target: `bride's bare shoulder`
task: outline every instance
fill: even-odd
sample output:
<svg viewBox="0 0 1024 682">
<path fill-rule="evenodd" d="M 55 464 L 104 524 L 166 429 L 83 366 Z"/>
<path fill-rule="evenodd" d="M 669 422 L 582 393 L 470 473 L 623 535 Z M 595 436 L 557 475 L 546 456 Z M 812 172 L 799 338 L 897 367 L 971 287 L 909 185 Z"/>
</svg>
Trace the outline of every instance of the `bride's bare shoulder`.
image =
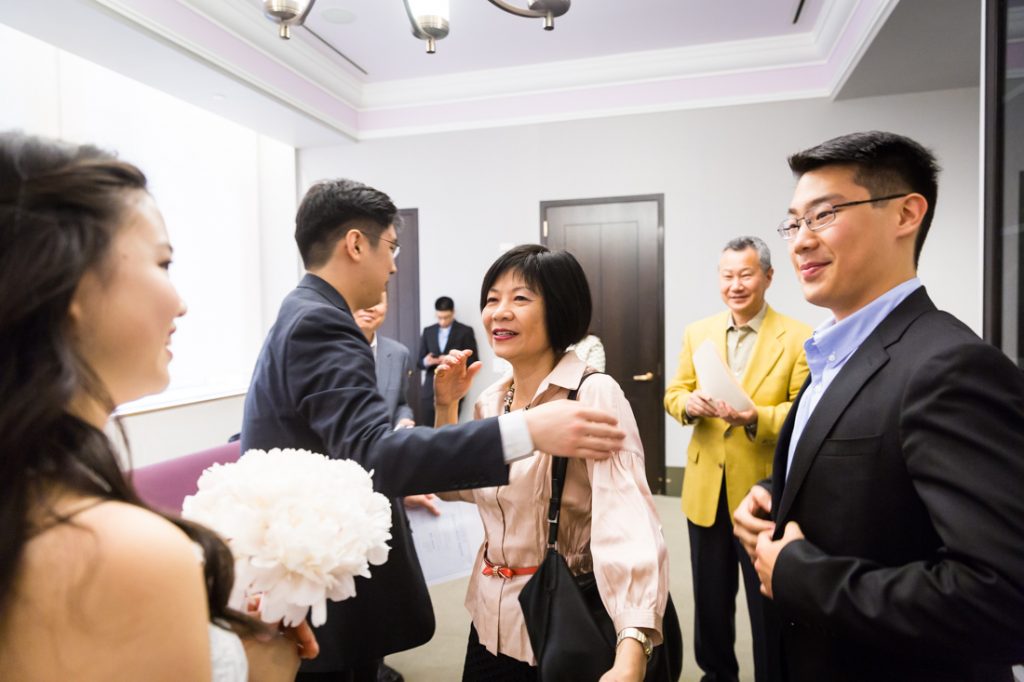
<svg viewBox="0 0 1024 682">
<path fill-rule="evenodd" d="M 194 544 L 178 527 L 153 512 L 125 503 L 84 499 L 55 505 L 56 512 L 72 518 L 46 526 L 28 542 L 21 557 L 10 617 L 5 624 L 6 652 L 37 672 L 40 665 L 103 667 L 106 660 L 94 657 L 96 649 L 110 651 L 124 665 L 136 655 L 127 646 L 154 653 L 168 633 L 178 634 L 180 647 L 208 653 L 205 624 L 208 620 L 202 566 Z M 47 661 L 45 653 L 50 646 L 62 651 L 62 661 Z"/>
</svg>

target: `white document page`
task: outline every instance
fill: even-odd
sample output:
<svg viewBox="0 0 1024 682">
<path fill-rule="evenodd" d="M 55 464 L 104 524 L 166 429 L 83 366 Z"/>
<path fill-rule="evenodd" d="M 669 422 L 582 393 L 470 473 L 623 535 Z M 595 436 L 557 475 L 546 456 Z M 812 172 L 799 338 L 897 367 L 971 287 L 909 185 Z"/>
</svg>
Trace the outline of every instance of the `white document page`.
<svg viewBox="0 0 1024 682">
<path fill-rule="evenodd" d="M 717 351 L 711 340 L 705 340 L 693 354 L 693 361 L 699 384 L 701 390 L 715 399 L 723 401 L 739 412 L 752 409 L 754 404 L 742 388 Z"/>
<path fill-rule="evenodd" d="M 414 543 L 427 585 L 445 582 L 467 576 L 472 571 L 477 553 L 484 539 L 484 531 L 476 505 L 464 502 L 448 502 L 435 498 L 435 502 L 442 514 L 436 517 L 426 510 L 417 508 L 407 510 Z"/>
</svg>

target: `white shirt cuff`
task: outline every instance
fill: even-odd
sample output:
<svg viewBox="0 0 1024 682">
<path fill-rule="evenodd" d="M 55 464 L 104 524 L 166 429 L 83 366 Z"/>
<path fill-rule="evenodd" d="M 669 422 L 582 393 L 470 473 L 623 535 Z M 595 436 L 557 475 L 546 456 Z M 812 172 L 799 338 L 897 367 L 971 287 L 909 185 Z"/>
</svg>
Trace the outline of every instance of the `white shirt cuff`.
<svg viewBox="0 0 1024 682">
<path fill-rule="evenodd" d="M 498 416 L 498 423 L 503 449 L 504 462 L 508 464 L 532 455 L 535 449 L 526 421 L 524 412 L 516 411 Z"/>
</svg>

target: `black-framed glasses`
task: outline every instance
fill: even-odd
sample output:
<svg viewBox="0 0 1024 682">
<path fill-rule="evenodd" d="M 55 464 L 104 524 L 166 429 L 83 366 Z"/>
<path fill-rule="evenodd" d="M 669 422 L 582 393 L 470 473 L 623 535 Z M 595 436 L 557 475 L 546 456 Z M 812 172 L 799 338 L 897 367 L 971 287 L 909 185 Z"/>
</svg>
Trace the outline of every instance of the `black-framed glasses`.
<svg viewBox="0 0 1024 682">
<path fill-rule="evenodd" d="M 393 242 L 385 237 L 377 237 L 382 242 L 386 242 L 395 248 L 391 252 L 391 258 L 398 259 L 398 253 L 401 249 L 397 242 Z"/>
<path fill-rule="evenodd" d="M 825 229 L 834 223 L 837 212 L 841 209 L 858 205 L 873 203 L 904 197 L 910 195 L 910 192 L 862 200 L 847 202 L 835 205 L 824 203 L 817 205 L 802 217 L 789 217 L 782 221 L 776 230 L 784 240 L 792 240 L 799 231 L 801 223 L 805 223 L 810 231 L 817 232 Z"/>
</svg>

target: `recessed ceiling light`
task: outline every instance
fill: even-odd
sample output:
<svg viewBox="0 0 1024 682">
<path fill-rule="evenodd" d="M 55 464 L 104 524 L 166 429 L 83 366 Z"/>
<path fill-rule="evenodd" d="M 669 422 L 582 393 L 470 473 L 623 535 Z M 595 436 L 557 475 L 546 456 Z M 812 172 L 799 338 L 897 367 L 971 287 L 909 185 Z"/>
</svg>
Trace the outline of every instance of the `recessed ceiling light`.
<svg viewBox="0 0 1024 682">
<path fill-rule="evenodd" d="M 328 8 L 319 13 L 325 22 L 336 24 L 348 24 L 353 23 L 356 19 L 356 15 L 348 10 L 340 8 Z"/>
</svg>

